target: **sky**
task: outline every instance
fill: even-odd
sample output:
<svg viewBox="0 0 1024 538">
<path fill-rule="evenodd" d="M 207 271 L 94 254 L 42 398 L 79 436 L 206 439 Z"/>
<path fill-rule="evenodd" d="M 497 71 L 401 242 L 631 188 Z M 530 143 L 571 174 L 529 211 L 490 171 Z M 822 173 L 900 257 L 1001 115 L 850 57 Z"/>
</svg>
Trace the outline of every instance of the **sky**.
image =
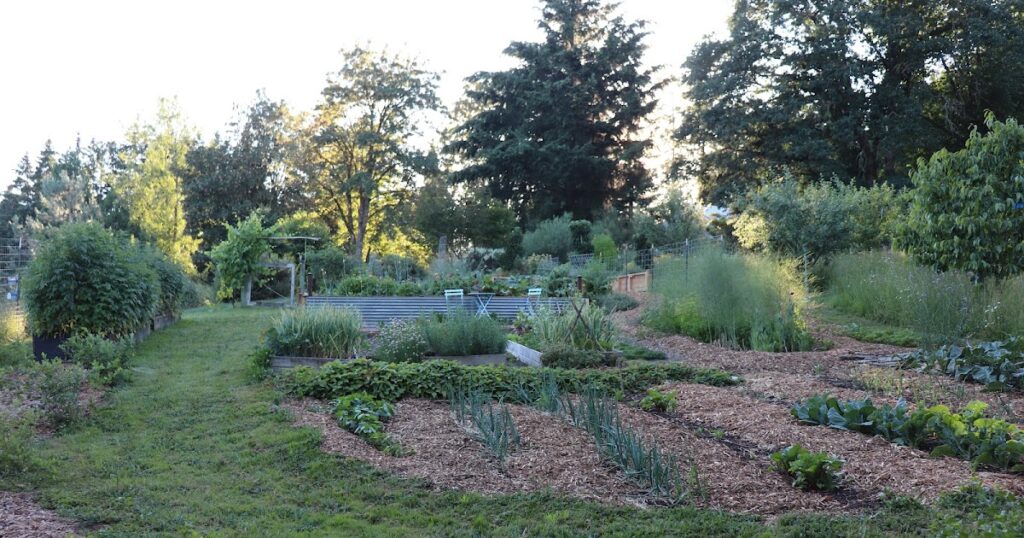
<svg viewBox="0 0 1024 538">
<path fill-rule="evenodd" d="M 251 103 L 260 88 L 272 99 L 285 100 L 294 111 L 313 108 L 329 74 L 340 68 L 340 49 L 365 44 L 411 55 L 442 74 L 438 94 L 449 107 L 462 95 L 463 80 L 474 72 L 505 69 L 515 64 L 501 53 L 514 40 L 539 40 L 540 0 L 394 0 L 278 1 L 181 0 L 169 2 L 97 0 L 83 1 L 32 0 L 2 3 L 0 13 L 0 188 L 14 179 L 13 170 L 27 151 L 33 159 L 48 138 L 60 152 L 72 145 L 78 135 L 84 140 L 118 140 L 135 120 L 153 117 L 160 97 L 175 97 L 188 120 L 208 139 L 237 115 L 237 108 Z M 675 75 L 691 49 L 705 35 L 724 33 L 733 0 L 621 0 L 620 13 L 628 19 L 648 20 L 648 63 L 664 66 L 663 75 Z M 661 97 L 664 111 L 682 106 L 682 98 L 675 92 Z"/>
</svg>

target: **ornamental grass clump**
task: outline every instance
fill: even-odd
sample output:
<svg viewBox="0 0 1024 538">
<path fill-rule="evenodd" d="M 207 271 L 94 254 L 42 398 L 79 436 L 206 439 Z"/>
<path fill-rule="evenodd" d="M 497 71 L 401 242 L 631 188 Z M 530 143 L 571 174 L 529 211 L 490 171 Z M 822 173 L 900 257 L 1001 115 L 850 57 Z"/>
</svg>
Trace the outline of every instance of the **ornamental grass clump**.
<svg viewBox="0 0 1024 538">
<path fill-rule="evenodd" d="M 266 344 L 274 355 L 334 358 L 344 359 L 351 356 L 358 344 L 362 342 L 362 320 L 358 311 L 351 308 L 299 308 L 284 311 L 271 328 L 266 332 Z"/>
<path fill-rule="evenodd" d="M 421 321 L 421 329 L 431 352 L 438 356 L 458 356 L 501 353 L 505 350 L 507 339 L 506 331 L 498 321 L 486 316 L 476 316 L 462 312 L 454 312 L 441 316 L 431 317 Z"/>
<path fill-rule="evenodd" d="M 767 351 L 800 351 L 812 349 L 814 342 L 804 326 L 800 311 L 806 305 L 802 286 L 794 268 L 761 256 L 727 253 L 717 248 L 707 248 L 687 260 L 670 259 L 659 262 L 655 268 L 654 291 L 662 297 L 659 304 L 645 312 L 644 323 L 657 330 L 685 334 L 702 341 L 716 343 L 734 348 Z"/>
</svg>

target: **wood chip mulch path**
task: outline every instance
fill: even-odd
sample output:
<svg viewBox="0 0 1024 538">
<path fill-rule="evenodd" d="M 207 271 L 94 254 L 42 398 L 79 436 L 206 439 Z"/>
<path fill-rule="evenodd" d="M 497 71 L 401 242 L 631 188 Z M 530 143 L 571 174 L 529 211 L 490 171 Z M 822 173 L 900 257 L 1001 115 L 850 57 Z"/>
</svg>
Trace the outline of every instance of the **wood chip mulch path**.
<svg viewBox="0 0 1024 538">
<path fill-rule="evenodd" d="M 61 538 L 75 535 L 75 525 L 70 521 L 59 516 L 53 511 L 41 508 L 28 494 L 0 492 L 0 536 L 7 538 Z"/>
</svg>

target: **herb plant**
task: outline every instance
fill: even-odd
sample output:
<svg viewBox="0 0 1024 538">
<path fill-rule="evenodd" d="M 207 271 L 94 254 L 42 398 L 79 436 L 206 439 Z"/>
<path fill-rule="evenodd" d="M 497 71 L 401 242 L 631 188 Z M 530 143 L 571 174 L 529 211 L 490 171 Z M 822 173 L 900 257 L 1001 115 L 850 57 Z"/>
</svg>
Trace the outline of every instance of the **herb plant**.
<svg viewBox="0 0 1024 538">
<path fill-rule="evenodd" d="M 801 489 L 810 490 L 831 491 L 835 489 L 841 478 L 842 461 L 822 452 L 813 453 L 797 444 L 771 454 L 771 458 L 774 463 L 776 469 L 793 478 L 793 486 Z"/>
</svg>

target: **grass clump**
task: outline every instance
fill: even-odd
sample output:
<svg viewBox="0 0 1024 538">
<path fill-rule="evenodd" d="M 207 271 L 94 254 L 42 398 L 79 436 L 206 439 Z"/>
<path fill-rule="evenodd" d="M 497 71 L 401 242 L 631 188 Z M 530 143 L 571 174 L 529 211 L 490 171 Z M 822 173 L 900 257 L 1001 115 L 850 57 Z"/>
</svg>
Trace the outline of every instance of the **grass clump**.
<svg viewBox="0 0 1024 538">
<path fill-rule="evenodd" d="M 527 326 L 523 327 L 521 338 L 525 344 L 541 351 L 568 347 L 573 349 L 594 350 L 612 350 L 615 338 L 615 329 L 613 323 L 604 310 L 592 303 L 587 303 L 581 310 L 580 319 L 577 319 L 577 313 L 570 307 L 560 313 L 546 307 L 539 309 L 536 315 L 527 321 Z"/>
<path fill-rule="evenodd" d="M 511 453 L 520 446 L 521 439 L 507 406 L 499 404 L 500 410 L 496 410 L 490 395 L 478 390 L 454 389 L 449 392 L 448 399 L 457 422 L 461 425 L 471 424 L 474 436 L 503 464 Z"/>
<path fill-rule="evenodd" d="M 805 305 L 801 284 L 793 269 L 761 256 L 727 253 L 717 248 L 707 248 L 687 261 L 676 259 L 662 260 L 656 265 L 653 291 L 661 296 L 661 303 L 644 313 L 644 323 L 655 330 L 684 334 L 706 342 L 711 342 L 735 348 L 768 351 L 796 351 L 812 349 L 814 342 L 804 327 L 800 312 Z"/>
<path fill-rule="evenodd" d="M 284 311 L 267 332 L 265 337 L 268 348 L 276 355 L 335 358 L 348 358 L 362 339 L 362 320 L 358 311 L 350 308 L 303 308 Z"/>
<path fill-rule="evenodd" d="M 995 339 L 1024 334 L 1024 276 L 989 280 L 976 285 L 970 274 L 959 271 L 937 272 L 919 265 L 900 253 L 875 251 L 838 255 L 831 262 L 828 272 L 828 300 L 837 310 L 872 320 L 910 329 L 917 335 L 920 344 L 927 347 L 935 347 L 969 338 Z"/>
</svg>

